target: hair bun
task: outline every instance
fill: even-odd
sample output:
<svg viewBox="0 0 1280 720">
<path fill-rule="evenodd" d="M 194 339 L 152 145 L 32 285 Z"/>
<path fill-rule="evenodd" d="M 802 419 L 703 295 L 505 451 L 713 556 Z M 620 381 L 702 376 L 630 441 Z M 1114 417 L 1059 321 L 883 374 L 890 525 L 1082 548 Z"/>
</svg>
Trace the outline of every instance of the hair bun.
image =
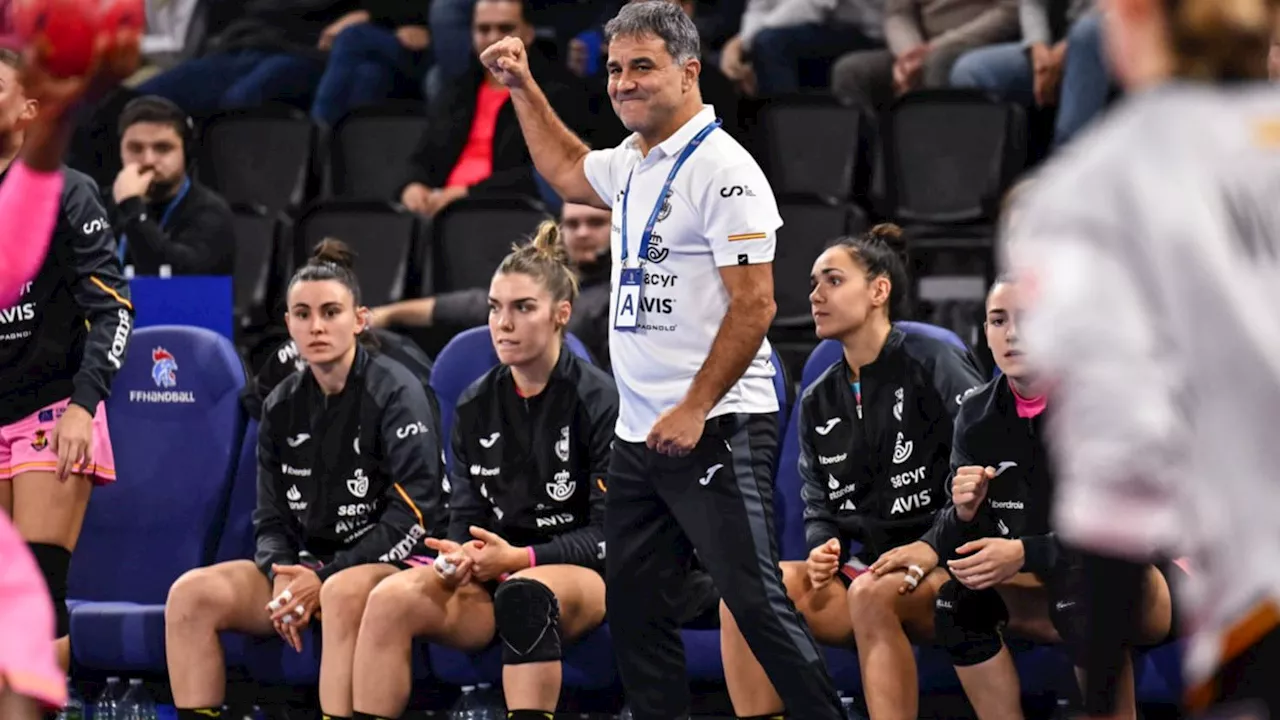
<svg viewBox="0 0 1280 720">
<path fill-rule="evenodd" d="M 896 251 L 901 252 L 905 251 L 906 247 L 906 242 L 904 237 L 902 228 L 896 224 L 892 223 L 879 223 L 866 232 L 868 239 L 879 242 Z"/>
<path fill-rule="evenodd" d="M 335 238 L 327 237 L 317 244 L 313 250 L 311 264 L 326 263 L 331 263 L 348 270 L 354 270 L 356 254 L 347 244 Z"/>
<path fill-rule="evenodd" d="M 568 252 L 563 240 L 558 223 L 553 220 L 545 220 L 540 223 L 528 245 L 536 255 L 554 262 L 568 265 Z"/>
</svg>

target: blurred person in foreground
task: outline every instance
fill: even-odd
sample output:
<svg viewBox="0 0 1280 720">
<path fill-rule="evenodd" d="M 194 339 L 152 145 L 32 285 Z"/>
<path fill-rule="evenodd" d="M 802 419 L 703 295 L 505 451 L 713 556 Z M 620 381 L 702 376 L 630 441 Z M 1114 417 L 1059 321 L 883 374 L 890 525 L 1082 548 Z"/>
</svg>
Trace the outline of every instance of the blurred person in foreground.
<svg viewBox="0 0 1280 720">
<path fill-rule="evenodd" d="M 55 79 L 46 70 L 48 43 L 36 42 L 24 57 L 8 49 L 0 50 L 0 157 L 4 181 L 0 188 L 0 301 L 0 307 L 8 307 L 43 265 L 57 224 L 64 179 L 60 164 L 75 123 L 72 110 L 82 97 L 99 95 L 136 67 L 138 50 L 136 32 L 100 40 L 90 75 Z M 59 707 L 66 702 L 65 676 L 53 641 L 57 632 L 57 616 L 42 567 L 37 563 L 19 530 L 8 520 L 12 496 L 0 514 L 0 638 L 0 716 L 8 720 L 34 720 L 41 716 L 41 707 Z"/>
<path fill-rule="evenodd" d="M 76 103 L 99 98 L 137 64 L 137 40 L 136 33 L 102 41 L 93 60 L 93 79 L 56 79 L 47 68 L 48 58 L 31 51 L 25 57 L 10 50 L 0 50 L 0 182 L 17 184 L 11 192 L 21 197 L 22 208 L 1 214 L 25 223 L 3 237 L 34 237 L 47 244 L 47 254 L 20 255 L 17 294 L 4 293 L 17 303 L 0 308 L 0 511 L 10 516 L 35 557 L 54 603 L 60 664 L 69 666 L 69 615 L 65 601 L 68 570 L 92 487 L 114 482 L 114 466 L 103 404 L 127 350 L 133 316 L 127 286 L 115 256 L 115 242 L 94 182 L 82 173 L 60 166 Z M 32 147 L 24 150 L 29 131 Z M 21 151 L 24 161 L 13 164 Z"/>
<path fill-rule="evenodd" d="M 1190 705 L 1280 716 L 1280 562 L 1279 484 L 1275 479 L 1275 435 L 1280 419 L 1280 301 L 1280 219 L 1275 198 L 1280 184 L 1280 97 L 1267 79 L 1267 58 L 1280 0 L 1106 0 L 1103 16 L 1111 63 L 1130 97 L 1069 153 L 1050 164 L 1010 217 L 1002 250 L 1026 297 L 1025 340 L 1029 361 L 1056 384 L 1050 446 L 1059 465 L 1055 525 L 1064 540 L 1086 551 L 1086 710 L 1094 716 L 1111 712 L 1125 648 L 1134 644 L 1143 565 L 1161 557 L 1189 556 L 1194 574 L 1176 589 L 1191 636 L 1183 658 Z"/>
</svg>

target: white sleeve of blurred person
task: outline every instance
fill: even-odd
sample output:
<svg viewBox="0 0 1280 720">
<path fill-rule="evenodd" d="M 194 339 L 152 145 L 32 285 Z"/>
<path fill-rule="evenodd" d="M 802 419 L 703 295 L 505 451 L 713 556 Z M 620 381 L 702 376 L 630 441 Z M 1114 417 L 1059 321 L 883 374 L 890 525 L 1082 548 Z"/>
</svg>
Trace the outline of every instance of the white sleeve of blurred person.
<svg viewBox="0 0 1280 720">
<path fill-rule="evenodd" d="M 1020 324 L 1029 359 L 1053 382 L 1054 411 L 1050 432 L 1059 472 L 1054 522 L 1062 536 L 1082 548 L 1143 561 L 1157 554 L 1178 555 L 1184 531 L 1179 510 L 1183 450 L 1188 447 L 1188 428 L 1177 398 L 1182 397 L 1186 380 L 1175 360 L 1160 312 L 1149 304 L 1159 290 L 1143 286 L 1143 276 L 1125 265 L 1123 230 L 1099 224 L 1099 218 L 1045 218 L 1032 198 L 1030 210 L 1020 201 L 1002 247 L 1006 266 L 1024 289 L 1026 315 Z"/>
</svg>

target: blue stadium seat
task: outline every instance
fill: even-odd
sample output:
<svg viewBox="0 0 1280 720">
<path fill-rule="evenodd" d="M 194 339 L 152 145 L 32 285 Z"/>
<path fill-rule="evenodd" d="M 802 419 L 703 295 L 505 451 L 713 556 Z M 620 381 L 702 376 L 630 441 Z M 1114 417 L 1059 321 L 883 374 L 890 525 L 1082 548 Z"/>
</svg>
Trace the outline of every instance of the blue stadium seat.
<svg viewBox="0 0 1280 720">
<path fill-rule="evenodd" d="M 256 503 L 257 471 L 256 453 L 258 436 L 258 422 L 250 419 L 245 429 L 233 479 L 222 531 L 214 557 L 214 563 L 240 559 L 253 559 L 255 546 L 252 516 Z"/>
<path fill-rule="evenodd" d="M 451 459 L 450 439 L 455 406 L 463 391 L 498 362 L 487 326 L 480 326 L 460 332 L 448 342 L 435 359 L 430 382 L 439 403 L 442 433 L 444 438 L 447 458 Z M 580 357 L 591 361 L 591 355 L 579 339 L 571 333 L 566 333 L 565 340 L 570 350 Z"/>
<path fill-rule="evenodd" d="M 69 595 L 79 601 L 71 617 L 71 634 L 76 660 L 87 667 L 120 671 L 164 671 L 163 607 L 170 585 L 184 572 L 214 558 L 245 422 L 238 397 L 245 383 L 245 371 L 230 340 L 208 330 L 178 326 L 157 326 L 137 330 L 107 406 L 118 477 L 117 483 L 94 491 L 70 568 Z"/>
</svg>

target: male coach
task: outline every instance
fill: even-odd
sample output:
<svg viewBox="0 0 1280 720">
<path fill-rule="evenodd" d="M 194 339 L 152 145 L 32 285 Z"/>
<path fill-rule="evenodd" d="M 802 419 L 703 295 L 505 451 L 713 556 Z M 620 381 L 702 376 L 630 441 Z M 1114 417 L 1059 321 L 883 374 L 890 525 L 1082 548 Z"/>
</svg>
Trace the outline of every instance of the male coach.
<svg viewBox="0 0 1280 720">
<path fill-rule="evenodd" d="M 609 97 L 620 120 L 633 134 L 617 148 L 593 152 L 560 121 L 529 73 L 525 48 L 515 37 L 501 40 L 483 53 L 480 60 L 507 87 L 537 170 L 566 201 L 612 209 L 612 283 L 610 345 L 621 408 L 606 488 L 607 602 L 623 682 L 635 717 L 646 720 L 688 717 L 689 695 L 677 622 L 683 580 L 695 549 L 776 688 L 795 717 L 822 720 L 843 717 L 816 643 L 786 595 L 777 564 L 771 478 L 778 443 L 777 402 L 772 383 L 771 349 L 764 337 L 774 313 L 772 263 L 780 220 L 771 188 L 753 158 L 719 126 L 713 107 L 703 105 L 699 88 L 699 38 L 692 22 L 675 3 L 647 0 L 628 4 L 607 24 Z"/>
</svg>

